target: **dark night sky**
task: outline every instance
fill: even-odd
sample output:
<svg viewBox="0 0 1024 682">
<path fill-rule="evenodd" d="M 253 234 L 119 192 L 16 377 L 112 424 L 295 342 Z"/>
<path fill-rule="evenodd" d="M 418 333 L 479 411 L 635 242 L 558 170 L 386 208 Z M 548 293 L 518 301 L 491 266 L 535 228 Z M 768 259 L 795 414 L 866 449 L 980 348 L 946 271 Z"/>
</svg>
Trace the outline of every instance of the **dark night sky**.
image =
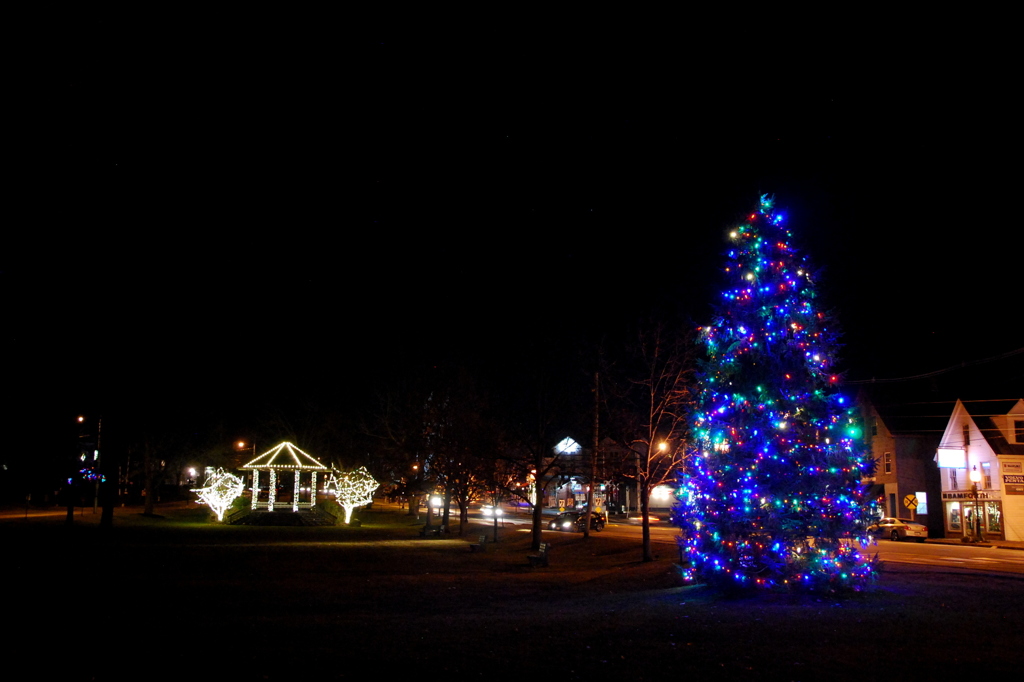
<svg viewBox="0 0 1024 682">
<path fill-rule="evenodd" d="M 904 376 L 1018 348 L 1021 230 L 1014 217 L 1019 140 L 1001 80 L 1007 67 L 995 54 L 970 54 L 940 41 L 876 35 L 870 49 L 859 39 L 828 35 L 775 50 L 762 44 L 757 58 L 724 57 L 691 39 L 408 39 L 386 34 L 349 40 L 310 26 L 277 27 L 272 20 L 182 27 L 89 17 L 62 24 L 21 82 L 26 153 L 15 193 L 19 216 L 0 255 L 9 412 L 31 420 L 86 404 L 187 412 L 196 408 L 242 420 L 257 402 L 311 396 L 356 409 L 377 380 L 447 355 L 471 355 L 495 365 L 524 345 L 561 347 L 617 331 L 653 309 L 706 322 L 728 230 L 764 191 L 774 193 L 798 239 L 820 270 L 823 294 L 846 330 L 849 377 Z"/>
</svg>

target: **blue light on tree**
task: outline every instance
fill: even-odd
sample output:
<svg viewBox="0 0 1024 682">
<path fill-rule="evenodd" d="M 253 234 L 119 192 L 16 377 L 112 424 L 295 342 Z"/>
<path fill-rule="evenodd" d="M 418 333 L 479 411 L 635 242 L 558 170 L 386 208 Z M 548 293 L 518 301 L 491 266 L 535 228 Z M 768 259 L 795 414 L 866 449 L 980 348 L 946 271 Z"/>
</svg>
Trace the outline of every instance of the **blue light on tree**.
<svg viewBox="0 0 1024 682">
<path fill-rule="evenodd" d="M 712 323 L 699 331 L 705 355 L 701 365 L 701 386 L 693 418 L 694 453 L 679 490 L 680 503 L 673 519 L 684 529 L 682 540 L 690 566 L 686 577 L 728 589 L 796 587 L 824 591 L 858 590 L 872 580 L 875 570 L 857 551 L 863 508 L 861 481 L 869 468 L 863 453 L 859 420 L 854 406 L 839 393 L 836 367 L 837 333 L 830 317 L 819 308 L 810 267 L 791 245 L 792 236 L 766 194 L 755 212 L 729 235 L 733 242 L 724 271 L 728 284 Z"/>
</svg>

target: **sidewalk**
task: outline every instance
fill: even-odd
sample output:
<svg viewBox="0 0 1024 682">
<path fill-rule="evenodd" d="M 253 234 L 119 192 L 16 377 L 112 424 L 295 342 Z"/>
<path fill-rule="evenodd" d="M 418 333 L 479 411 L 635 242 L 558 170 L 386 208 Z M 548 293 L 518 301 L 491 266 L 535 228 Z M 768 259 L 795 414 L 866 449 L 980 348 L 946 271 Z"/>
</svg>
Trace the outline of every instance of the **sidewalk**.
<svg viewBox="0 0 1024 682">
<path fill-rule="evenodd" d="M 1024 551 L 1024 542 L 1020 541 L 998 540 L 992 540 L 986 539 L 985 541 L 976 543 L 964 543 L 958 538 L 930 538 L 925 542 L 933 544 L 942 544 L 957 545 L 992 548 L 992 547 L 999 548 L 1019 550 Z"/>
</svg>

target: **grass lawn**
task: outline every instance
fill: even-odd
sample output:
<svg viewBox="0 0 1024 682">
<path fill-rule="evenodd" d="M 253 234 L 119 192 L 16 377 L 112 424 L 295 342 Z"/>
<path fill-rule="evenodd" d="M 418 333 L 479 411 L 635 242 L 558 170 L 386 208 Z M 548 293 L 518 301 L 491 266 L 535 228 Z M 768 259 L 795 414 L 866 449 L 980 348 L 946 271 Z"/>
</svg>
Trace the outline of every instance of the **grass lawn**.
<svg viewBox="0 0 1024 682">
<path fill-rule="evenodd" d="M 730 602 L 700 587 L 681 587 L 671 558 L 642 564 L 638 543 L 596 533 L 587 541 L 580 534 L 544 533 L 553 546 L 549 568 L 529 567 L 529 534 L 511 526 L 501 529 L 499 543 L 475 554 L 467 546 L 490 527 L 472 524 L 461 539 L 418 538 L 419 523 L 393 510 L 363 510 L 361 527 L 271 528 L 210 525 L 202 508 L 153 518 L 120 514 L 113 529 L 102 531 L 88 517 L 65 529 L 61 518 L 0 521 L 4 546 L 3 577 L 9 591 L 7 621 L 15 626 L 4 645 L 12 655 L 33 653 L 34 669 L 44 679 L 78 680 L 213 679 L 217 671 L 237 680 L 370 679 L 408 677 L 511 680 L 536 674 L 551 679 L 668 680 L 858 680 L 882 675 L 918 681 L 1019 671 L 1024 641 L 1024 581 L 1015 578 L 898 569 L 882 571 L 876 590 L 844 601 L 777 594 Z"/>
</svg>

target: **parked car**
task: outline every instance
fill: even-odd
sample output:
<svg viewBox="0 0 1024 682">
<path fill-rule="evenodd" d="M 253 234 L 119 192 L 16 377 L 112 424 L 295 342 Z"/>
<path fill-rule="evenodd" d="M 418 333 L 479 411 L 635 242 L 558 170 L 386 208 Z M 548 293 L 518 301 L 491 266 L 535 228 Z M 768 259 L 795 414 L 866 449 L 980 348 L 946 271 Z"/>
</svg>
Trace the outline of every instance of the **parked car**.
<svg viewBox="0 0 1024 682">
<path fill-rule="evenodd" d="M 586 512 L 574 511 L 567 511 L 556 515 L 548 524 L 549 529 L 567 531 L 583 532 L 585 521 Z M 606 517 L 602 514 L 594 511 L 591 515 L 591 528 L 597 531 L 603 530 L 607 522 Z"/>
<path fill-rule="evenodd" d="M 911 520 L 887 517 L 867 527 L 867 533 L 881 537 L 887 537 L 893 541 L 907 540 L 912 538 L 922 544 L 928 536 L 927 526 Z"/>
</svg>

